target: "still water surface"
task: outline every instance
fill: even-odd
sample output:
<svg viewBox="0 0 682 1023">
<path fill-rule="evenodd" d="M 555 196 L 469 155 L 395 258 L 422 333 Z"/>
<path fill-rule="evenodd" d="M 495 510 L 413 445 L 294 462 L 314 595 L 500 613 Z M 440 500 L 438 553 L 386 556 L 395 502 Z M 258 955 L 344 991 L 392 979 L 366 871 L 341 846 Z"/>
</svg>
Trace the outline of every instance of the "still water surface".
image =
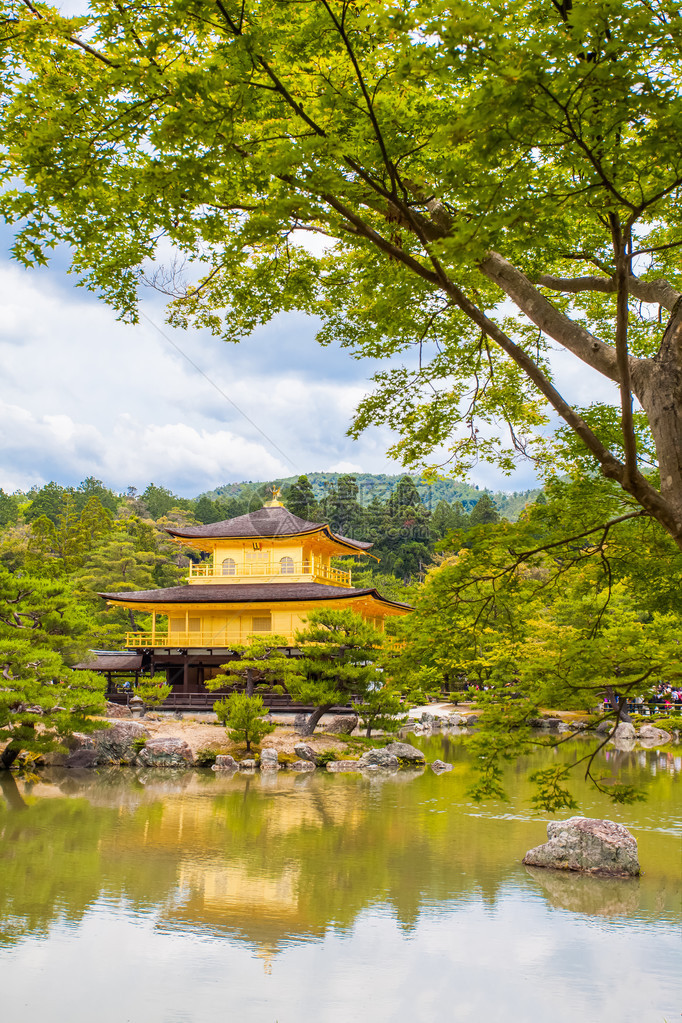
<svg viewBox="0 0 682 1023">
<path fill-rule="evenodd" d="M 524 851 L 545 840 L 547 818 L 530 810 L 527 772 L 547 764 L 547 751 L 509 767 L 509 803 L 472 804 L 466 795 L 468 763 L 463 741 L 440 737 L 420 742 L 430 759 L 440 756 L 456 765 L 449 775 L 400 773 L 389 777 L 323 774 L 228 777 L 208 771 L 179 773 L 110 769 L 96 773 L 54 770 L 34 786 L 6 781 L 0 815 L 0 993 L 5 1016 L 49 1023 L 223 1023 L 298 1023 L 304 1017 L 327 1023 L 457 1020 L 570 1023 L 679 1021 L 682 1010 L 681 956 L 682 802 L 681 756 L 656 752 L 610 753 L 602 771 L 647 786 L 648 802 L 619 809 L 581 785 L 575 787 L 584 816 L 606 816 L 630 826 L 638 841 L 644 875 L 638 880 L 604 880 L 523 868 Z M 567 746 L 559 756 L 575 756 Z"/>
</svg>

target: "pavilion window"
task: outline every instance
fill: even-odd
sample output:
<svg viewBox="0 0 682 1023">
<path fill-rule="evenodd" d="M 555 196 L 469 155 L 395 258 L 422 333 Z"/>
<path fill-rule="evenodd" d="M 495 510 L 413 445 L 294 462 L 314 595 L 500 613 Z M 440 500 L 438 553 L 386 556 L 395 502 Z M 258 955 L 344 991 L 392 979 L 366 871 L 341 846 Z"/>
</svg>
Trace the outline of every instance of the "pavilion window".
<svg viewBox="0 0 682 1023">
<path fill-rule="evenodd" d="M 294 574 L 294 563 L 293 558 L 287 556 L 280 558 L 280 574 Z"/>
<path fill-rule="evenodd" d="M 262 616 L 254 616 L 252 619 L 252 631 L 255 633 L 268 633 L 272 631 L 272 624 L 271 615 L 264 615 Z"/>
<path fill-rule="evenodd" d="M 227 576 L 236 574 L 236 563 L 233 558 L 227 557 L 222 562 L 222 575 Z"/>
</svg>

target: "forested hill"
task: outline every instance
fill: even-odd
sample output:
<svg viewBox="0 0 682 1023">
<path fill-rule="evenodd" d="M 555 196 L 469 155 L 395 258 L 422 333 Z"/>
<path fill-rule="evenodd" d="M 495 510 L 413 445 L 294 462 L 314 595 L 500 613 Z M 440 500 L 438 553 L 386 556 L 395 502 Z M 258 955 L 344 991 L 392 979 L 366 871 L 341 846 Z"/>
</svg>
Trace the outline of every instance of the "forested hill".
<svg viewBox="0 0 682 1023">
<path fill-rule="evenodd" d="M 412 476 L 413 481 L 425 507 L 433 511 L 441 499 L 450 504 L 460 503 L 470 513 L 484 492 L 490 496 L 500 515 L 515 522 L 526 504 L 533 502 L 540 493 L 540 489 L 531 489 L 514 493 L 482 491 L 477 487 L 453 480 L 437 480 L 432 483 L 426 482 L 419 476 Z M 394 492 L 405 475 L 395 475 L 360 473 L 308 473 L 307 477 L 316 500 L 321 501 L 338 485 L 338 481 L 348 475 L 353 477 L 358 488 L 357 501 L 363 507 L 367 507 L 375 499 L 383 504 Z M 203 495 L 214 501 L 226 498 L 248 498 L 253 495 L 262 493 L 262 488 L 267 485 L 281 486 L 285 492 L 299 477 L 294 476 L 270 481 L 249 481 L 225 484 Z"/>
</svg>

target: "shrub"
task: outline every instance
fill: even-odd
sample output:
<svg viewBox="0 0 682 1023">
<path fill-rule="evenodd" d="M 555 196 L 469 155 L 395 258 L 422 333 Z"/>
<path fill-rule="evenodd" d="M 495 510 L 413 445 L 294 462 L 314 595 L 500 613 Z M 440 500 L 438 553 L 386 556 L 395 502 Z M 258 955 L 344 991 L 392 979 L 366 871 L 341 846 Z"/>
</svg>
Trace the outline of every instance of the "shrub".
<svg viewBox="0 0 682 1023">
<path fill-rule="evenodd" d="M 207 747 L 197 750 L 195 758 L 195 764 L 199 767 L 210 767 L 214 765 L 219 754 L 219 751 L 211 747 Z"/>
<path fill-rule="evenodd" d="M 251 752 L 251 742 L 258 744 L 263 737 L 275 730 L 275 724 L 265 720 L 263 716 L 267 711 L 260 696 L 249 696 L 244 693 L 235 692 L 226 699 L 216 702 L 214 710 L 218 718 L 225 723 L 229 737 L 235 741 L 246 741 L 246 751 Z"/>
</svg>

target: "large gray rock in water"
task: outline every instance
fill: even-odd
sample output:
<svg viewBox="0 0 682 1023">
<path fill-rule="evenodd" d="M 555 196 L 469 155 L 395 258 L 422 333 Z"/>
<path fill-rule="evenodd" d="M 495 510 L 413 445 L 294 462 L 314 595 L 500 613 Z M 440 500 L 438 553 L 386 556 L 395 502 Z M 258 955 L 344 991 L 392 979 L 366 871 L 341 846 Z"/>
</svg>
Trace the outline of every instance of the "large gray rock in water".
<svg viewBox="0 0 682 1023">
<path fill-rule="evenodd" d="M 350 734 L 354 731 L 358 724 L 359 719 L 357 714 L 351 714 L 347 715 L 335 715 L 332 721 L 324 724 L 323 729 L 325 732 L 335 734 Z"/>
<path fill-rule="evenodd" d="M 142 724 L 133 720 L 118 722 L 108 729 L 92 733 L 93 744 L 99 755 L 99 762 L 104 763 L 125 761 L 132 762 L 136 756 L 135 740 L 147 739 L 149 734 Z"/>
<path fill-rule="evenodd" d="M 297 743 L 294 747 L 294 751 L 300 759 L 309 761 L 315 764 L 315 759 L 316 755 L 313 747 L 306 743 Z"/>
<path fill-rule="evenodd" d="M 374 766 L 387 769 L 397 769 L 400 765 L 397 757 L 394 753 L 389 752 L 387 748 L 381 748 L 379 749 L 373 749 L 366 752 L 359 758 L 358 765 L 363 769 L 370 766 Z"/>
<path fill-rule="evenodd" d="M 391 742 L 384 748 L 388 753 L 392 754 L 398 758 L 399 763 L 421 764 L 425 764 L 425 756 L 420 750 L 406 743 L 398 742 Z"/>
<path fill-rule="evenodd" d="M 547 827 L 548 842 L 528 851 L 523 860 L 524 865 L 623 876 L 635 876 L 640 874 L 636 840 L 624 826 L 607 820 L 574 817 L 562 822 L 550 822 Z"/>
<path fill-rule="evenodd" d="M 306 759 L 302 759 L 291 763 L 290 770 L 298 772 L 311 772 L 316 770 L 316 767 L 314 763 Z"/>
<path fill-rule="evenodd" d="M 266 748 L 261 751 L 260 758 L 260 765 L 261 771 L 275 771 L 279 770 L 278 755 L 278 751 L 270 748 Z"/>
<path fill-rule="evenodd" d="M 621 741 L 624 740 L 629 741 L 635 739 L 636 733 L 633 724 L 626 722 L 620 722 L 617 726 L 615 732 L 612 737 L 612 739 Z"/>
<path fill-rule="evenodd" d="M 169 737 L 149 740 L 137 755 L 137 762 L 140 766 L 149 767 L 162 767 L 183 768 L 193 764 L 193 754 L 188 744 L 182 739 Z"/>
<path fill-rule="evenodd" d="M 454 770 L 453 769 L 453 765 L 439 760 L 435 760 L 430 766 L 434 773 L 438 774 Z"/>
<path fill-rule="evenodd" d="M 256 759 L 244 759 L 238 763 L 238 767 L 240 771 L 254 771 L 256 767 Z"/>
<path fill-rule="evenodd" d="M 211 769 L 216 772 L 223 771 L 234 771 L 239 767 L 233 756 L 229 755 L 217 755 L 214 763 Z"/>
<path fill-rule="evenodd" d="M 672 741 L 672 734 L 662 729 L 649 725 L 645 725 L 640 728 L 638 737 L 640 744 L 649 748 L 666 744 Z"/>
</svg>

